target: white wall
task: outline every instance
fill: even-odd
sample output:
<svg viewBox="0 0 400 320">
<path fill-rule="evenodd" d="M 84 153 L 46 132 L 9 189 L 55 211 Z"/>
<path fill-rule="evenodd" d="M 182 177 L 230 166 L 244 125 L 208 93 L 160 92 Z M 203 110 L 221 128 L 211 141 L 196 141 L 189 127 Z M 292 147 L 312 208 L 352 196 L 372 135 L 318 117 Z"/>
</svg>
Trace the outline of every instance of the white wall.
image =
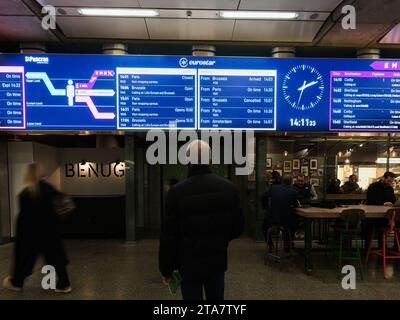
<svg viewBox="0 0 400 320">
<path fill-rule="evenodd" d="M 33 156 L 34 160 L 38 165 L 40 171 L 43 176 L 47 181 L 59 190 L 60 190 L 61 186 L 60 172 L 59 159 L 59 151 L 57 148 L 37 143 L 33 143 Z"/>
<path fill-rule="evenodd" d="M 33 151 L 33 142 L 9 142 L 8 146 L 9 179 L 10 208 L 11 224 L 11 237 L 15 236 L 15 226 L 16 218 L 19 212 L 18 195 L 23 188 L 23 183 L 22 174 L 27 164 L 34 162 Z"/>
<path fill-rule="evenodd" d="M 65 172 L 65 165 L 71 163 L 75 165 L 85 160 L 88 162 L 108 164 L 124 160 L 124 149 L 67 148 L 61 149 L 41 144 L 29 142 L 8 142 L 9 179 L 10 210 L 11 230 L 11 236 L 15 236 L 15 223 L 19 210 L 18 195 L 23 188 L 23 181 L 22 177 L 25 167 L 30 163 L 37 162 L 41 175 L 45 177 L 48 182 L 61 191 L 74 196 L 98 196 L 121 195 L 125 195 L 125 176 L 119 177 L 112 173 L 109 177 L 103 177 L 100 171 L 99 178 L 92 174 L 90 178 L 82 170 L 80 177 L 76 174 L 72 177 L 66 177 Z M 123 161 L 117 171 L 121 175 L 121 169 L 125 169 Z M 106 165 L 103 171 L 107 176 L 108 170 Z"/>
</svg>

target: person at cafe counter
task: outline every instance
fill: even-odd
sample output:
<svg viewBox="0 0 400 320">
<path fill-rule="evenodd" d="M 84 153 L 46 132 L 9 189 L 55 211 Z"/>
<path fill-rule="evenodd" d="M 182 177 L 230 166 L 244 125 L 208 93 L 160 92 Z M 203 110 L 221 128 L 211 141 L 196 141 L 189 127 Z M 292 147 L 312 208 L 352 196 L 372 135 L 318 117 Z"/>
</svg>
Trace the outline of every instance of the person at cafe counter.
<svg viewBox="0 0 400 320">
<path fill-rule="evenodd" d="M 349 180 L 347 182 L 346 181 L 342 187 L 344 193 L 347 194 L 358 193 L 362 192 L 362 189 L 359 187 L 358 182 L 358 177 L 354 174 L 353 174 L 349 176 Z"/>
<path fill-rule="evenodd" d="M 301 205 L 308 205 L 313 201 L 318 199 L 318 196 L 313 185 L 306 183 L 305 179 L 306 179 L 305 175 L 301 174 L 297 176 L 296 181 L 293 186 L 294 189 L 297 193 L 297 199 Z"/>
<path fill-rule="evenodd" d="M 366 205 L 377 205 L 392 206 L 396 203 L 396 199 L 392 185 L 394 181 L 395 177 L 395 173 L 387 171 L 384 175 L 382 179 L 372 184 L 368 187 L 366 201 Z M 388 221 L 385 217 L 380 219 L 371 219 L 370 221 L 366 220 L 365 225 L 365 234 L 367 239 L 371 233 L 373 226 L 377 229 L 381 227 L 387 227 Z M 379 248 L 383 248 L 382 232 L 379 232 L 378 238 Z"/>
</svg>

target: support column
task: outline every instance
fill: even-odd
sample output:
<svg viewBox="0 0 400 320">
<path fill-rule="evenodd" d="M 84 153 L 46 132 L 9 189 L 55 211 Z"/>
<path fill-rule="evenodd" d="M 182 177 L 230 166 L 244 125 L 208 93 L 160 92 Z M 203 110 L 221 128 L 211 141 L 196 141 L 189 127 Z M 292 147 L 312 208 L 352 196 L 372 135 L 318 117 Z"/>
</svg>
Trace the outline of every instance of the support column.
<svg viewBox="0 0 400 320">
<path fill-rule="evenodd" d="M 255 160 L 256 166 L 255 168 L 256 172 L 256 207 L 257 216 L 256 225 L 255 240 L 260 242 L 264 240 L 262 232 L 262 226 L 265 214 L 260 201 L 261 196 L 266 190 L 267 185 L 265 173 L 266 167 L 267 143 L 267 137 L 264 135 L 256 135 L 256 148 L 255 152 L 256 162 Z"/>
<path fill-rule="evenodd" d="M 137 165 L 135 159 L 136 155 L 135 144 L 135 136 L 131 133 L 125 133 L 125 167 L 126 165 L 125 182 L 126 186 L 125 191 L 125 239 L 129 242 L 137 242 L 137 220 L 136 216 L 137 208 L 137 197 L 136 172 Z M 103 45 L 103 54 L 116 55 L 124 55 L 128 53 L 127 45 L 120 43 L 107 43 Z M 115 137 L 111 136 L 96 136 L 96 143 L 97 147 L 110 147 L 114 144 L 116 144 Z"/>
<path fill-rule="evenodd" d="M 128 54 L 128 48 L 126 44 L 120 43 L 105 43 L 107 44 L 103 44 L 103 54 L 116 55 L 124 55 Z"/>
<path fill-rule="evenodd" d="M 195 56 L 215 56 L 216 52 L 216 50 L 215 46 L 207 45 L 193 45 L 192 48 L 192 55 Z"/>
<path fill-rule="evenodd" d="M 9 172 L 8 163 L 8 152 L 7 141 L 5 136 L 0 136 L 0 191 L 1 189 L 0 196 L 0 244 L 4 243 L 4 238 L 11 238 L 10 221 L 10 214 L 9 191 L 9 181 L 8 170 Z"/>
<path fill-rule="evenodd" d="M 47 50 L 45 45 L 44 44 L 36 43 L 21 43 L 20 46 L 20 53 L 23 54 L 43 54 L 47 53 Z"/>
<path fill-rule="evenodd" d="M 135 195 L 136 191 L 135 184 L 135 171 L 136 165 L 134 160 L 135 156 L 135 140 L 134 135 L 130 133 L 126 133 L 125 138 L 125 164 L 126 168 L 125 173 L 125 181 L 126 185 L 125 192 L 125 205 L 126 237 L 126 241 L 136 241 L 136 199 Z"/>
<path fill-rule="evenodd" d="M 357 51 L 357 58 L 364 59 L 380 59 L 380 49 L 361 49 Z"/>
<path fill-rule="evenodd" d="M 293 47 L 274 47 L 271 52 L 271 56 L 275 58 L 290 58 L 295 57 L 295 48 Z"/>
</svg>

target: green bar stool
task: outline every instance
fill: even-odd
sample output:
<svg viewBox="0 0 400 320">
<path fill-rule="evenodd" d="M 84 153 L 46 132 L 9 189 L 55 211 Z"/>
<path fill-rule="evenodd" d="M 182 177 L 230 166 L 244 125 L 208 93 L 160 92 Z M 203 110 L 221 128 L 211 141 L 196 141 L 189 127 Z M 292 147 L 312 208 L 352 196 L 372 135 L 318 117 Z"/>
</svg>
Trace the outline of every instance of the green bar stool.
<svg viewBox="0 0 400 320">
<path fill-rule="evenodd" d="M 347 209 L 342 211 L 340 218 L 340 222 L 334 228 L 336 236 L 338 236 L 338 240 L 332 242 L 335 255 L 338 257 L 338 263 L 339 267 L 338 274 L 341 275 L 341 271 L 344 263 L 344 261 L 357 261 L 360 269 L 360 277 L 362 281 L 364 278 L 364 273 L 362 251 L 362 240 L 363 242 L 362 226 L 365 216 L 364 210 L 358 209 Z"/>
</svg>

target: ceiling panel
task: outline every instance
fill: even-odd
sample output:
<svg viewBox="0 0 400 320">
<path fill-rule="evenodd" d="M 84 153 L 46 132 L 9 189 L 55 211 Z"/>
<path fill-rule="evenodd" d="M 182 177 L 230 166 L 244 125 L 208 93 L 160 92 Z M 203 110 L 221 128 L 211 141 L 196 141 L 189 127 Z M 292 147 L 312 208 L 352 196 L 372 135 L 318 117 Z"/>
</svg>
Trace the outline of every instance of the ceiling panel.
<svg viewBox="0 0 400 320">
<path fill-rule="evenodd" d="M 342 28 L 341 24 L 338 23 L 323 37 L 319 43 L 319 45 L 334 46 L 347 46 L 358 47 L 367 45 L 377 37 L 383 34 L 390 26 L 389 24 L 372 24 L 374 23 L 367 24 L 357 23 L 357 28 L 353 30 L 351 29 L 346 30 Z"/>
<path fill-rule="evenodd" d="M 358 1 L 355 6 L 357 15 L 356 18 L 357 23 L 381 23 L 400 22 L 400 13 L 399 15 L 400 7 L 400 0 L 387 0 L 373 1 Z"/>
<path fill-rule="evenodd" d="M 33 15 L 33 13 L 19 0 L 0 0 L 0 15 Z"/>
<path fill-rule="evenodd" d="M 41 26 L 41 21 L 37 17 L 25 16 L 1 16 L 0 33 L 0 37 L 8 40 L 9 41 L 54 41 L 58 40 L 56 39 L 51 32 L 44 30 Z"/>
<path fill-rule="evenodd" d="M 315 11 L 333 11 L 343 0 L 278 0 L 241 0 L 240 5 L 240 10 L 292 10 Z"/>
<path fill-rule="evenodd" d="M 258 41 L 281 42 L 311 42 L 322 25 L 324 22 L 284 21 L 261 21 L 237 20 L 233 36 L 233 41 Z"/>
<path fill-rule="evenodd" d="M 397 24 L 394 28 L 389 31 L 382 39 L 380 42 L 380 43 L 387 44 L 400 44 L 400 24 Z"/>
<path fill-rule="evenodd" d="M 234 25 L 234 20 L 222 20 L 200 19 L 195 20 L 185 19 L 146 19 L 151 40 L 152 39 L 191 40 L 231 40 L 232 32 Z"/>
<path fill-rule="evenodd" d="M 107 38 L 132 39 L 148 39 L 148 35 L 144 19 L 142 18 L 121 18 L 99 17 L 65 17 L 61 16 L 57 18 L 57 23 L 66 36 L 66 37 L 77 38 L 102 38 L 109 39 Z"/>
<path fill-rule="evenodd" d="M 65 6 L 88 7 L 139 7 L 138 0 L 36 0 L 42 5 Z"/>
<path fill-rule="evenodd" d="M 142 8 L 173 8 L 196 9 L 233 9 L 233 10 L 237 9 L 239 4 L 239 0 L 138 0 Z"/>
</svg>

